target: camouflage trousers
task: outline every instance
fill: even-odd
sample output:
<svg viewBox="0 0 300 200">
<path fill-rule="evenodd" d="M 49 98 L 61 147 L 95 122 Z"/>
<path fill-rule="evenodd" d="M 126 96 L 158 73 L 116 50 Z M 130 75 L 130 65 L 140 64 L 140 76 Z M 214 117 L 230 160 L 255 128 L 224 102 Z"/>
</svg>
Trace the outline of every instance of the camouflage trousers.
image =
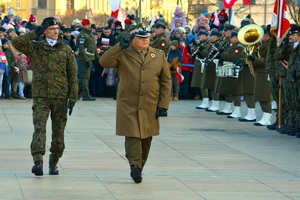
<svg viewBox="0 0 300 200">
<path fill-rule="evenodd" d="M 134 165 L 139 167 L 142 171 L 147 160 L 150 150 L 151 145 L 152 137 L 149 137 L 145 139 L 143 139 L 132 137 L 125 137 L 125 147 L 126 155 L 125 155 L 128 160 L 130 165 Z"/>
<path fill-rule="evenodd" d="M 283 104 L 285 108 L 286 112 L 286 114 L 284 114 L 285 118 L 286 124 L 292 127 L 296 127 L 296 114 L 297 112 L 295 103 L 296 103 L 294 99 L 296 99 L 295 98 L 293 83 L 285 78 L 284 76 L 282 79 L 282 83 L 284 99 L 285 104 Z"/>
<path fill-rule="evenodd" d="M 80 60 L 80 64 L 81 72 L 82 72 L 81 76 L 79 80 L 79 91 L 80 91 L 83 93 L 83 97 L 87 97 L 90 96 L 89 89 L 89 83 L 90 77 L 92 66 L 92 61 L 84 62 L 86 61 Z"/>
<path fill-rule="evenodd" d="M 57 163 L 59 159 L 62 155 L 65 148 L 64 139 L 64 130 L 66 125 L 67 119 L 67 110 L 68 112 L 67 103 L 67 99 L 59 99 L 37 98 L 33 98 L 33 104 L 32 108 L 33 112 L 33 117 L 34 131 L 31 144 L 31 153 L 33 157 L 34 162 L 39 160 L 43 160 L 43 156 L 46 151 L 46 126 L 49 115 L 49 113 L 51 118 L 52 124 L 52 141 L 51 141 L 49 161 L 51 163 Z"/>
</svg>

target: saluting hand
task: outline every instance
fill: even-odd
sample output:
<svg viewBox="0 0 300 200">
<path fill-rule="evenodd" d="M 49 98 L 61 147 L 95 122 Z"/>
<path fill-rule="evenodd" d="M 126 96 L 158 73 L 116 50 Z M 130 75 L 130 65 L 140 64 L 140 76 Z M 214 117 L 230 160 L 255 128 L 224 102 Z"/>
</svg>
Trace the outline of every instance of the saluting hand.
<svg viewBox="0 0 300 200">
<path fill-rule="evenodd" d="M 130 37 L 126 37 L 122 38 L 122 39 L 119 44 L 119 45 L 121 49 L 125 49 L 129 47 L 130 45 Z"/>
</svg>

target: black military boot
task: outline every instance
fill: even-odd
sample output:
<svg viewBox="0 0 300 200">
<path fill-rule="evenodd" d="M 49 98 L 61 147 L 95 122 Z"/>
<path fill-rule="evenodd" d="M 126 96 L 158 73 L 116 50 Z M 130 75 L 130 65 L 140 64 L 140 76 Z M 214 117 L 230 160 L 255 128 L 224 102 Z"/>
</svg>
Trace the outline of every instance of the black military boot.
<svg viewBox="0 0 300 200">
<path fill-rule="evenodd" d="M 95 97 L 87 96 L 88 97 L 83 97 L 83 101 L 95 101 L 97 99 Z"/>
<path fill-rule="evenodd" d="M 141 169 L 140 170 L 137 166 L 133 165 L 131 167 L 130 177 L 131 176 L 135 183 L 140 183 L 142 182 L 142 178 Z"/>
<path fill-rule="evenodd" d="M 49 163 L 49 175 L 58 175 L 59 174 L 59 170 L 57 168 L 57 163 Z"/>
<path fill-rule="evenodd" d="M 38 161 L 34 162 L 34 166 L 32 168 L 32 173 L 33 173 L 37 176 L 42 176 L 43 174 L 43 161 L 39 160 L 41 161 Z"/>
<path fill-rule="evenodd" d="M 267 125 L 267 129 L 272 130 L 276 130 L 276 128 L 278 125 L 278 121 L 276 120 L 273 124 L 269 125 Z"/>
</svg>

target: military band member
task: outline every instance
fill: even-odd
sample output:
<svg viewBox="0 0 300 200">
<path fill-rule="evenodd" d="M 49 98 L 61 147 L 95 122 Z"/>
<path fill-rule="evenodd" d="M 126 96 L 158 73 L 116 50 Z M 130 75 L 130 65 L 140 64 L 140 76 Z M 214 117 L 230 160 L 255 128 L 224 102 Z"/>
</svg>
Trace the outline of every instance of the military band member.
<svg viewBox="0 0 300 200">
<path fill-rule="evenodd" d="M 270 41 L 270 33 L 266 26 L 263 27 L 264 33 L 264 34 L 262 38 L 262 45 L 258 47 L 258 51 L 257 55 L 249 55 L 247 56 L 247 60 L 252 63 L 252 65 L 255 71 L 254 92 L 254 99 L 255 101 L 259 101 L 263 114 L 262 118 L 253 125 L 260 126 L 262 126 L 271 125 L 271 121 L 272 113 L 271 104 L 272 100 L 270 88 L 270 84 L 268 76 L 266 69 L 266 57 L 268 48 Z"/>
<path fill-rule="evenodd" d="M 241 117 L 241 102 L 240 98 L 241 92 L 241 79 L 238 75 L 238 78 L 232 77 L 217 77 L 220 78 L 219 93 L 225 95 L 225 100 L 229 99 L 233 99 L 234 104 L 234 108 L 233 112 L 229 115 L 226 117 L 231 118 L 237 118 Z M 232 31 L 230 38 L 230 44 L 224 51 L 220 56 L 220 60 L 222 60 L 223 65 L 227 62 L 231 63 L 242 56 L 243 47 L 239 42 L 237 36 L 237 31 Z M 230 111 L 231 107 L 226 107 L 224 108 L 229 110 L 226 112 Z M 235 73 L 237 71 L 235 71 L 231 73 Z M 226 96 L 230 96 L 229 98 Z"/>
<path fill-rule="evenodd" d="M 206 89 L 202 89 L 201 87 L 201 83 L 203 74 L 204 67 L 204 63 L 205 57 L 200 53 L 205 49 L 209 49 L 211 46 L 207 37 L 208 36 L 208 32 L 204 29 L 200 29 L 198 33 L 198 39 L 192 47 L 192 53 L 196 53 L 194 65 L 193 75 L 192 76 L 191 87 L 193 87 L 200 88 L 200 90 L 202 97 L 202 102 L 198 107 L 197 105 L 196 109 L 205 109 L 209 107 L 209 101 L 208 90 Z"/>
<path fill-rule="evenodd" d="M 212 100 L 212 102 L 209 108 L 205 109 L 206 111 L 211 112 L 217 112 L 219 109 L 219 94 L 214 92 L 215 85 L 216 79 L 216 66 L 212 59 L 213 55 L 217 54 L 218 48 L 220 46 L 219 44 L 221 41 L 222 34 L 216 29 L 215 28 L 211 30 L 210 37 L 210 45 L 208 49 L 204 49 L 201 53 L 202 56 L 206 58 L 205 60 L 207 61 L 204 68 L 202 80 L 200 89 L 201 88 L 206 89 L 210 92 Z"/>
<path fill-rule="evenodd" d="M 230 38 L 232 31 L 235 27 L 235 26 L 225 23 L 224 27 L 223 36 L 223 40 L 221 43 L 221 47 L 219 51 L 219 54 L 221 54 L 230 43 Z M 216 114 L 221 115 L 230 115 L 232 112 L 232 104 L 233 100 L 231 95 L 227 94 L 226 96 L 225 94 L 225 105 L 223 109 L 217 112 L 216 113 Z M 221 77 L 217 77 L 215 89 L 215 93 L 224 94 L 219 91 L 220 87 L 220 83 L 223 78 Z M 221 62 L 220 64 L 222 64 Z"/>
<path fill-rule="evenodd" d="M 166 57 L 170 46 L 170 45 L 165 35 L 165 30 L 167 26 L 167 23 L 165 21 L 159 20 L 156 22 L 155 29 L 155 35 L 152 39 L 151 37 L 150 45 L 151 47 L 159 49 L 165 52 Z"/>
<path fill-rule="evenodd" d="M 275 36 L 274 35 L 270 35 L 270 41 L 267 54 L 266 61 L 266 70 L 268 74 L 270 79 L 271 93 L 277 105 L 277 109 L 279 106 L 278 107 L 279 94 L 279 81 L 278 77 L 279 77 L 276 71 L 276 67 L 275 54 L 277 47 L 277 40 Z M 270 130 L 276 130 L 276 128 L 278 125 L 278 118 L 276 113 L 276 121 L 272 124 L 271 125 L 267 125 L 267 128 Z"/>
</svg>

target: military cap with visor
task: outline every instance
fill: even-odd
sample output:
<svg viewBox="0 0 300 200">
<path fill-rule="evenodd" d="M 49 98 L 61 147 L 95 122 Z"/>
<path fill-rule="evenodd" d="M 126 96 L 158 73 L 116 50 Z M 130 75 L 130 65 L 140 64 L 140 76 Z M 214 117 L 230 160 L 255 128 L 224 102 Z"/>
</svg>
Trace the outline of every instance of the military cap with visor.
<svg viewBox="0 0 300 200">
<path fill-rule="evenodd" d="M 139 24 L 138 24 L 135 26 L 129 29 L 130 33 L 130 34 L 135 36 L 144 38 L 149 37 L 150 37 L 150 31 L 151 31 L 150 27 L 145 26 L 145 25 L 141 23 Z"/>
</svg>

